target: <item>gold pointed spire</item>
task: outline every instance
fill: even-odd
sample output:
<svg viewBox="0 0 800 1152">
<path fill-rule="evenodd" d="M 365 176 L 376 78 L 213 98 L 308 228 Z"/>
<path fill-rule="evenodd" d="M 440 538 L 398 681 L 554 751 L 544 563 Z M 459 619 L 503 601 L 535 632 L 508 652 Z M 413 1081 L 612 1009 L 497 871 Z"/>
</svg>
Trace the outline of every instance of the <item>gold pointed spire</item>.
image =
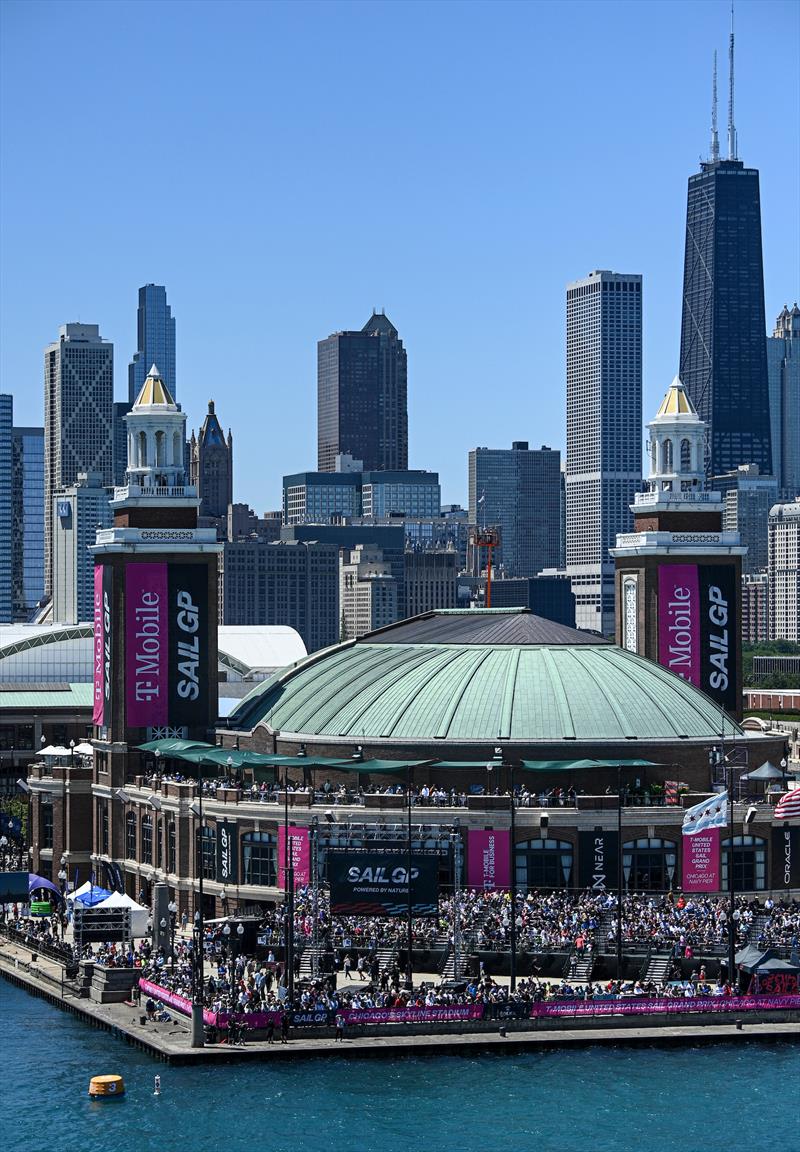
<svg viewBox="0 0 800 1152">
<path fill-rule="evenodd" d="M 666 416 L 689 415 L 696 415 L 696 410 L 685 390 L 684 385 L 677 375 L 673 380 L 657 412 L 657 417 Z"/>
<path fill-rule="evenodd" d="M 134 404 L 134 408 L 157 406 L 167 406 L 173 408 L 177 407 L 155 364 L 153 364 L 144 382 L 141 390 Z"/>
</svg>

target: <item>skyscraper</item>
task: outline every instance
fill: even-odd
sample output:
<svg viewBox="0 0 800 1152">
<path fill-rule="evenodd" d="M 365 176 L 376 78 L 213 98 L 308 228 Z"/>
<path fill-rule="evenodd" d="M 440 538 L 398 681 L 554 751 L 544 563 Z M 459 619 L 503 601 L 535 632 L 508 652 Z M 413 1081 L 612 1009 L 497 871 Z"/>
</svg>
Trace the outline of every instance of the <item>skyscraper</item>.
<svg viewBox="0 0 800 1152">
<path fill-rule="evenodd" d="M 208 411 L 197 436 L 193 430 L 190 445 L 190 482 L 197 487 L 200 502 L 200 520 L 208 526 L 212 520 L 218 529 L 220 539 L 225 539 L 228 508 L 233 501 L 233 441 L 230 429 L 226 439 L 215 411 L 215 404 L 212 399 L 208 404 Z"/>
<path fill-rule="evenodd" d="M 720 158 L 716 129 L 716 70 L 714 83 L 711 158 L 700 165 L 700 172 L 689 177 L 688 192 L 679 375 L 699 415 L 709 425 L 706 470 L 711 477 L 734 471 L 740 464 L 757 464 L 762 475 L 773 475 L 767 369 L 760 207 L 759 172 L 738 160 L 736 134 L 733 122 L 733 36 L 731 32 L 730 61 L 731 73 L 727 159 Z"/>
<path fill-rule="evenodd" d="M 13 620 L 23 622 L 30 622 L 44 594 L 45 546 L 44 484 L 44 431 L 42 427 L 14 427 L 13 432 L 12 473 L 13 504 L 12 509 L 12 546 Z"/>
<path fill-rule="evenodd" d="M 609 553 L 618 533 L 630 531 L 633 522 L 630 507 L 641 482 L 642 361 L 642 276 L 596 271 L 567 287 L 567 450 L 565 476 L 566 522 L 566 566 L 576 598 L 576 626 L 612 635 L 614 630 L 614 566 Z"/>
<path fill-rule="evenodd" d="M 768 584 L 769 640 L 783 640 L 800 641 L 800 498 L 793 503 L 777 504 L 771 509 L 769 517 Z"/>
<path fill-rule="evenodd" d="M 407 470 L 408 464 L 407 355 L 396 329 L 384 314 L 374 314 L 361 331 L 345 331 L 334 334 L 318 343 L 318 471 L 334 471 L 336 455 L 347 453 L 362 461 L 364 470 Z"/>
<path fill-rule="evenodd" d="M 12 574 L 12 513 L 13 501 L 12 490 L 13 398 L 10 394 L 0 394 L 0 623 L 10 623 L 13 617 Z"/>
<path fill-rule="evenodd" d="M 500 528 L 500 545 L 495 551 L 493 563 L 509 577 L 532 577 L 545 568 L 558 567 L 560 550 L 560 452 L 543 446 L 539 449 L 530 449 L 527 441 L 515 441 L 509 449 L 476 448 L 468 453 L 469 523 Z"/>
<path fill-rule="evenodd" d="M 99 473 L 103 486 L 113 483 L 113 344 L 100 338 L 98 325 L 68 324 L 59 327 L 59 340 L 45 349 L 45 480 L 44 503 L 45 527 L 45 595 L 52 594 L 52 570 L 53 496 L 56 490 L 75 485 L 79 473 Z"/>
<path fill-rule="evenodd" d="M 137 319 L 137 350 L 128 368 L 128 409 L 132 408 L 151 366 L 155 364 L 172 397 L 176 398 L 176 373 L 175 320 L 172 316 L 167 300 L 165 287 L 153 284 L 147 284 L 139 289 Z"/>
<path fill-rule="evenodd" d="M 800 309 L 796 302 L 791 311 L 785 306 L 777 319 L 773 336 L 767 339 L 767 354 L 772 451 L 774 475 L 779 488 L 795 495 L 800 493 Z"/>
</svg>

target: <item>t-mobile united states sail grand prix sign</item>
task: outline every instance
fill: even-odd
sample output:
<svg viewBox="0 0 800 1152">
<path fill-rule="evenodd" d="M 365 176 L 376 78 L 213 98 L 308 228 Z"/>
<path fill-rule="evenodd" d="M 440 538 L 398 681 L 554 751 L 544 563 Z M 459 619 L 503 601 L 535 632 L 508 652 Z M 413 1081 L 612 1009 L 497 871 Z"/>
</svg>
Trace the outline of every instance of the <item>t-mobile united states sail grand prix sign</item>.
<svg viewBox="0 0 800 1152">
<path fill-rule="evenodd" d="M 737 677 L 738 599 L 735 568 L 731 565 L 660 565 L 658 570 L 659 598 L 659 663 L 704 691 L 727 711 L 735 711 L 739 703 Z"/>
<path fill-rule="evenodd" d="M 208 717 L 208 651 L 209 637 L 207 569 L 204 564 L 130 563 L 125 569 L 126 720 L 129 727 L 192 726 L 206 724 Z"/>
</svg>

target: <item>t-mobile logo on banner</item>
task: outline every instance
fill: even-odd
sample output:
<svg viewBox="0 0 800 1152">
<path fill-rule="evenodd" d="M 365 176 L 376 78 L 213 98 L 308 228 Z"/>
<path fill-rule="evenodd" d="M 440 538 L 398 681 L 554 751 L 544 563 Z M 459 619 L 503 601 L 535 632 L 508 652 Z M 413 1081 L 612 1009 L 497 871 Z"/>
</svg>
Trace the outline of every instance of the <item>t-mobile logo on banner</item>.
<svg viewBox="0 0 800 1152">
<path fill-rule="evenodd" d="M 660 565 L 658 574 L 659 592 L 658 616 L 659 638 L 658 659 L 660 664 L 695 685 L 699 686 L 701 673 L 700 649 L 701 637 L 699 583 L 697 565 Z"/>
<path fill-rule="evenodd" d="M 167 590 L 167 566 L 162 563 L 134 563 L 126 567 L 126 703 L 127 723 L 133 727 L 157 727 L 168 723 L 167 671 L 168 667 Z"/>
</svg>

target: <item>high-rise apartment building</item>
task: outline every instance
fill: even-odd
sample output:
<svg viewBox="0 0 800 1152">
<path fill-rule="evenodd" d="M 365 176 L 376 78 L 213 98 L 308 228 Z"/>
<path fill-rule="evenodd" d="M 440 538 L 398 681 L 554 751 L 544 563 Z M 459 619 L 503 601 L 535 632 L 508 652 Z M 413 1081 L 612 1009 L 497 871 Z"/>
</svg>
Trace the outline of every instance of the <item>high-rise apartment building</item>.
<svg viewBox="0 0 800 1152">
<path fill-rule="evenodd" d="M 584 279 L 567 286 L 567 447 L 565 477 L 566 531 L 566 566 L 576 598 L 576 626 L 610 635 L 614 632 L 614 565 L 609 553 L 618 535 L 632 528 L 631 504 L 641 484 L 642 363 L 642 277 L 597 270 Z"/>
<path fill-rule="evenodd" d="M 398 585 L 398 618 L 405 617 L 404 570 L 405 532 L 403 524 L 392 525 L 348 524 L 315 525 L 311 524 L 286 526 L 281 531 L 281 540 L 333 544 L 340 550 L 351 552 L 361 544 L 368 549 L 379 549 Z M 310 652 L 311 648 L 305 636 L 303 637 Z"/>
<path fill-rule="evenodd" d="M 768 580 L 770 640 L 800 641 L 800 498 L 792 503 L 777 504 L 770 511 L 768 524 L 769 536 Z"/>
<path fill-rule="evenodd" d="M 338 642 L 339 633 L 338 607 L 339 553 L 338 546 L 314 541 L 270 542 L 249 539 L 225 543 L 220 574 L 223 586 L 221 598 L 223 622 L 227 625 L 285 625 L 294 628 L 302 638 L 309 653 Z"/>
<path fill-rule="evenodd" d="M 468 461 L 469 523 L 500 528 L 500 545 L 495 551 L 493 564 L 510 577 L 534 576 L 543 569 L 558 566 L 560 545 L 560 452 L 543 446 L 539 449 L 530 449 L 527 441 L 515 441 L 509 450 L 480 447 L 470 451 Z"/>
<path fill-rule="evenodd" d="M 176 366 L 175 321 L 168 306 L 165 287 L 153 284 L 147 284 L 139 289 L 137 317 L 137 350 L 128 368 L 128 410 L 133 407 L 151 367 L 155 364 L 171 396 L 176 398 Z"/>
<path fill-rule="evenodd" d="M 406 616 L 411 617 L 428 612 L 458 607 L 457 579 L 459 567 L 457 553 L 454 549 L 446 550 L 431 550 L 405 551 L 405 580 Z"/>
<path fill-rule="evenodd" d="M 752 644 L 769 640 L 769 588 L 768 571 L 742 576 L 742 642 Z"/>
<path fill-rule="evenodd" d="M 398 621 L 398 582 L 392 574 L 388 563 L 384 562 L 381 550 L 358 545 L 349 555 L 343 555 L 340 561 L 340 637 L 342 641 L 355 639 L 367 633 Z"/>
<path fill-rule="evenodd" d="M 374 314 L 361 331 L 341 331 L 318 343 L 318 471 L 333 472 L 337 454 L 348 454 L 362 461 L 364 470 L 406 470 L 408 465 L 407 355 L 396 329 L 384 314 Z"/>
<path fill-rule="evenodd" d="M 80 473 L 97 473 L 103 486 L 113 484 L 113 344 L 101 338 L 98 325 L 72 323 L 60 326 L 58 340 L 45 349 L 45 480 L 44 489 L 45 541 L 45 595 L 52 595 L 52 549 L 54 493 L 75 484 Z"/>
<path fill-rule="evenodd" d="M 109 490 L 103 486 L 99 473 L 80 473 L 76 483 L 54 493 L 53 538 L 53 574 L 52 617 L 55 622 L 75 624 L 93 620 L 94 604 L 94 559 L 91 550 L 95 543 L 98 530 L 111 527 L 113 519 Z"/>
<path fill-rule="evenodd" d="M 9 394 L 0 394 L 0 623 L 10 623 L 13 619 L 13 594 L 12 590 L 13 554 L 12 520 L 13 514 L 13 483 L 12 479 L 13 429 L 13 397 Z"/>
<path fill-rule="evenodd" d="M 30 622 L 44 595 L 45 543 L 44 488 L 44 431 L 42 427 L 15 427 L 13 431 L 12 470 L 12 556 L 13 620 L 21 622 Z"/>
<path fill-rule="evenodd" d="M 800 494 L 800 309 L 796 302 L 791 311 L 785 306 L 777 319 L 773 336 L 767 339 L 767 355 L 773 472 L 779 488 L 794 494 Z"/>
<path fill-rule="evenodd" d="M 231 431 L 225 436 L 215 411 L 215 404 L 212 399 L 208 404 L 208 411 L 197 436 L 192 432 L 190 443 L 190 481 L 197 488 L 201 503 L 199 515 L 201 524 L 218 526 L 220 538 L 225 538 L 226 532 L 228 506 L 233 503 L 233 441 Z"/>
<path fill-rule="evenodd" d="M 710 157 L 688 181 L 679 376 L 700 417 L 708 426 L 705 472 L 711 477 L 730 472 L 744 464 L 757 464 L 762 475 L 773 475 L 766 349 L 759 176 L 757 169 L 746 168 L 739 157 L 733 105 L 734 36 L 731 28 L 729 52 L 730 88 L 727 158 L 720 158 L 717 125 L 715 62 Z"/>
<path fill-rule="evenodd" d="M 721 492 L 723 497 L 723 530 L 738 532 L 747 552 L 742 561 L 743 575 L 752 575 L 766 570 L 768 557 L 768 519 L 770 510 L 780 497 L 776 480 L 770 476 L 761 476 L 757 465 L 742 465 L 734 472 L 714 479 L 714 489 Z"/>
<path fill-rule="evenodd" d="M 285 525 L 304 524 L 327 524 L 358 516 L 361 511 L 361 492 L 362 472 L 322 472 L 316 471 L 283 476 L 283 521 Z"/>
</svg>

